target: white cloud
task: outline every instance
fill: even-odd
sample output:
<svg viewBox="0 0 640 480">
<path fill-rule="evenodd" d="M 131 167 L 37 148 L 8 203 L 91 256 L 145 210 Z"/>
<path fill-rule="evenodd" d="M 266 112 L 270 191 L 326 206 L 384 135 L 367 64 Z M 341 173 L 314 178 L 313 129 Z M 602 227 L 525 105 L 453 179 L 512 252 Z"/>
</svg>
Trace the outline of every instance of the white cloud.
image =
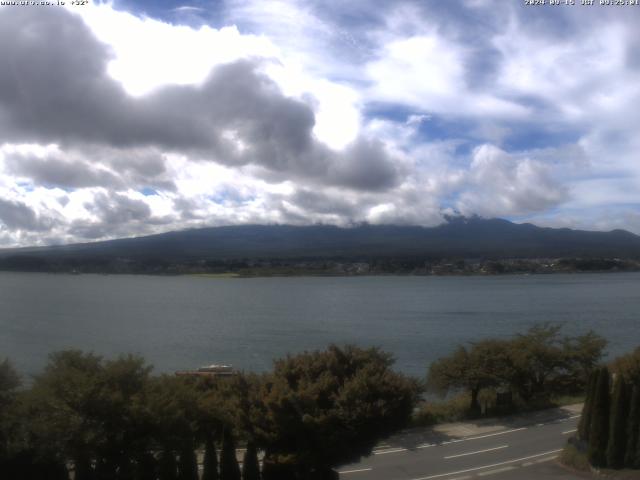
<svg viewBox="0 0 640 480">
<path fill-rule="evenodd" d="M 558 205 L 567 199 L 567 194 L 563 186 L 553 179 L 548 168 L 539 162 L 528 158 L 519 159 L 492 145 L 483 145 L 475 149 L 467 176 L 466 188 L 459 198 L 457 206 L 460 212 L 466 215 L 478 214 L 489 217 L 527 214 L 546 210 Z"/>
<path fill-rule="evenodd" d="M 27 23 L 4 17 L 5 31 L 15 28 L 10 55 L 26 45 L 28 56 L 6 58 L 15 71 L 0 76 L 0 118 L 4 144 L 0 146 L 0 196 L 6 221 L 0 239 L 2 245 L 124 236 L 197 226 L 250 222 L 331 223 L 343 225 L 361 221 L 433 225 L 442 221 L 442 211 L 454 209 L 472 215 L 528 217 L 534 221 L 589 227 L 603 228 L 607 225 L 637 227 L 632 205 L 640 204 L 639 140 L 633 127 L 640 121 L 640 62 L 633 53 L 633 23 L 621 14 L 592 15 L 579 22 L 575 8 L 550 18 L 509 7 L 491 17 L 492 2 L 478 0 L 428 5 L 406 2 L 375 8 L 364 0 L 349 4 L 290 1 L 227 0 L 218 9 L 218 28 L 181 25 L 135 15 L 103 3 L 72 10 L 109 49 L 108 75 L 104 75 L 104 48 L 92 41 L 79 20 L 66 31 L 58 8 L 28 32 Z M 84 50 L 73 51 L 57 48 L 85 35 Z M 207 12 L 187 4 L 173 10 L 175 14 L 203 15 Z M 63 84 L 52 90 L 41 89 L 50 76 Z M 18 211 L 26 217 L 22 224 L 16 221 Z M 51 37 L 32 41 L 44 32 Z M 455 16 L 463 8 L 467 16 Z"/>
</svg>

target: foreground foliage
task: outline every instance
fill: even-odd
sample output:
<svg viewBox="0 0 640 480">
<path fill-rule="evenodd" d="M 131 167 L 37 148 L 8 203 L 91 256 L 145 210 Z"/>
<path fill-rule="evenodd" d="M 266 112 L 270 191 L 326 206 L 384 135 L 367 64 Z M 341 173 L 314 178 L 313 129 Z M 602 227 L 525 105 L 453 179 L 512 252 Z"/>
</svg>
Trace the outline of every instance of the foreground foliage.
<svg viewBox="0 0 640 480">
<path fill-rule="evenodd" d="M 640 469 L 640 378 L 634 374 L 640 371 L 640 348 L 631 354 L 620 357 L 612 362 L 609 368 L 601 367 L 590 379 L 582 417 L 579 425 L 575 446 L 586 454 L 589 464 L 595 467 L 618 469 L 625 468 Z"/>
<path fill-rule="evenodd" d="M 469 346 L 459 346 L 453 354 L 438 360 L 431 365 L 428 374 L 427 387 L 431 392 L 449 394 L 463 391 L 468 393 L 470 400 L 468 410 L 469 416 L 477 416 L 481 413 L 480 396 L 482 391 L 490 390 L 500 393 L 504 409 L 514 408 L 516 401 L 525 407 L 548 405 L 554 395 L 583 393 L 590 374 L 601 359 L 607 341 L 593 332 L 574 337 L 560 336 L 561 326 L 541 323 L 512 339 L 490 339 L 474 342 Z"/>
<path fill-rule="evenodd" d="M 42 374 L 35 378 L 30 389 L 19 390 L 19 377 L 8 361 L 0 363 L 0 477 L 15 479 L 69 479 L 70 469 L 77 480 L 199 480 L 197 451 L 204 451 L 202 478 L 209 480 L 254 480 L 260 478 L 258 450 L 266 452 L 264 478 L 268 478 L 268 470 L 279 472 L 275 478 L 308 479 L 335 478 L 333 467 L 369 454 L 376 442 L 408 423 L 419 392 L 416 382 L 391 370 L 392 358 L 377 349 L 341 348 L 333 346 L 325 351 L 307 353 L 277 361 L 273 372 L 263 376 L 241 374 L 228 378 L 205 378 L 152 375 L 150 366 L 139 356 L 125 356 L 112 360 L 75 350 L 54 353 Z M 247 445 L 243 471 L 239 468 L 236 447 L 238 440 Z"/>
</svg>

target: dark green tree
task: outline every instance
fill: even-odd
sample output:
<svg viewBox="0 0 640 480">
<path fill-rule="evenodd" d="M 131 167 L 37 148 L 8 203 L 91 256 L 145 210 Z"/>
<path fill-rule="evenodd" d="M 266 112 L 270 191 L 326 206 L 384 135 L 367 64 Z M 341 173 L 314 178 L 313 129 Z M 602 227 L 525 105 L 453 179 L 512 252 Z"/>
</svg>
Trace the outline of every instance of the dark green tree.
<svg viewBox="0 0 640 480">
<path fill-rule="evenodd" d="M 406 425 L 418 398 L 419 390 L 415 381 L 391 370 L 392 357 L 376 348 L 362 349 L 352 346 L 343 347 L 331 346 L 326 350 L 300 354 L 276 361 L 273 374 L 266 377 L 262 384 L 263 414 L 256 417 L 256 436 L 259 445 L 266 450 L 272 471 L 291 464 L 300 478 L 312 478 L 315 473 L 350 462 L 370 453 L 377 442 Z"/>
<path fill-rule="evenodd" d="M 557 387 L 563 388 L 569 393 L 583 393 L 588 387 L 588 382 L 592 374 L 597 370 L 598 364 L 602 359 L 607 342 L 606 339 L 592 331 L 590 331 L 585 334 L 575 337 L 567 337 L 563 339 L 561 346 L 563 355 L 564 371 L 560 375 Z"/>
<path fill-rule="evenodd" d="M 432 363 L 429 369 L 427 381 L 427 387 L 430 391 L 444 394 L 459 390 L 464 390 L 470 393 L 469 415 L 474 416 L 480 415 L 480 405 L 478 399 L 481 389 L 498 386 L 504 383 L 507 378 L 511 377 L 510 368 L 513 362 L 510 357 L 509 343 L 499 340 L 485 340 L 471 344 L 470 348 L 460 346 L 452 355 L 440 359 Z"/>
<path fill-rule="evenodd" d="M 609 371 L 606 367 L 602 367 L 599 371 L 596 392 L 593 402 L 593 409 L 591 417 L 589 436 L 589 445 L 587 454 L 590 463 L 596 467 L 606 467 L 606 457 L 609 429 L 610 407 L 610 393 L 609 389 L 610 377 Z"/>
<path fill-rule="evenodd" d="M 164 449 L 160 454 L 158 465 L 159 469 L 158 476 L 159 480 L 178 480 L 178 470 L 175 452 L 169 449 Z"/>
<path fill-rule="evenodd" d="M 138 456 L 136 463 L 135 470 L 135 480 L 156 480 L 158 477 L 158 463 L 154 455 L 150 452 L 144 452 Z"/>
<path fill-rule="evenodd" d="M 103 364 L 101 357 L 75 350 L 52 353 L 43 373 L 35 378 L 33 385 L 25 397 L 25 407 L 28 411 L 30 434 L 38 448 L 58 452 L 63 458 L 72 460 L 80 478 L 91 478 L 94 473 L 91 466 L 104 439 L 103 420 L 97 413 L 101 408 L 100 399 L 103 388 L 102 376 Z"/>
<path fill-rule="evenodd" d="M 510 384 L 523 400 L 528 403 L 535 399 L 546 401 L 551 391 L 549 384 L 557 382 L 559 376 L 566 364 L 566 359 L 563 347 L 564 340 L 560 336 L 561 326 L 548 323 L 534 325 L 524 334 L 518 335 L 510 344 L 510 357 L 513 364 L 513 373 L 510 379 Z"/>
<path fill-rule="evenodd" d="M 633 468 L 640 468 L 640 425 L 638 430 L 636 434 L 638 439 L 636 445 L 636 447 L 635 456 L 633 464 Z"/>
<path fill-rule="evenodd" d="M 219 479 L 217 454 L 215 444 L 209 435 L 205 441 L 205 447 L 204 460 L 202 480 L 217 480 Z"/>
<path fill-rule="evenodd" d="M 606 455 L 607 465 L 611 468 L 618 469 L 623 467 L 626 447 L 626 423 L 628 419 L 628 408 L 629 404 L 625 379 L 619 374 L 615 382 L 611 404 L 609 426 L 609 431 Z"/>
<path fill-rule="evenodd" d="M 596 392 L 598 373 L 597 371 L 591 373 L 582 412 L 578 427 L 578 438 L 583 441 L 588 442 L 590 425 L 593 408 L 593 402 Z"/>
<path fill-rule="evenodd" d="M 640 346 L 631 353 L 618 357 L 612 362 L 610 367 L 612 372 L 623 375 L 629 383 L 636 386 L 640 386 Z"/>
<path fill-rule="evenodd" d="M 627 441 L 624 458 L 624 465 L 629 468 L 634 468 L 638 466 L 635 461 L 636 447 L 639 441 L 638 436 L 640 429 L 640 386 L 635 386 L 632 390 L 629 414 L 627 425 Z"/>
<path fill-rule="evenodd" d="M 196 453 L 195 454 L 194 446 L 186 442 L 183 443 L 179 458 L 178 473 L 179 480 L 199 480 L 198 475 L 198 469 Z"/>
<path fill-rule="evenodd" d="M 260 474 L 259 463 L 258 459 L 257 450 L 254 442 L 248 442 L 246 450 L 243 459 L 242 480 L 260 480 Z"/>
<path fill-rule="evenodd" d="M 222 448 L 221 452 L 220 471 L 220 480 L 241 480 L 241 474 L 236 455 L 235 443 L 229 428 L 225 428 L 223 431 Z"/>
<path fill-rule="evenodd" d="M 7 358 L 0 365 L 0 469 L 4 461 L 8 461 L 9 457 L 12 453 L 12 438 L 18 427 L 17 423 L 18 419 L 14 409 L 16 398 L 16 391 L 20 384 L 20 377 Z"/>
</svg>

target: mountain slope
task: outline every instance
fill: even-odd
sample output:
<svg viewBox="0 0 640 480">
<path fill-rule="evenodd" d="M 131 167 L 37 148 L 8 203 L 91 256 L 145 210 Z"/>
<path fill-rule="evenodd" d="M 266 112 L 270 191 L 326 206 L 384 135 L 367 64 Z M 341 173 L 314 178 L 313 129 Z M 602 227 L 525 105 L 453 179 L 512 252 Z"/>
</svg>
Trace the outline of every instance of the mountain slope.
<svg viewBox="0 0 640 480">
<path fill-rule="evenodd" d="M 101 258 L 162 259 L 168 261 L 202 259 L 301 258 L 337 258 L 416 257 L 434 258 L 453 257 L 477 258 L 592 257 L 617 257 L 640 258 L 640 237 L 625 231 L 597 232 L 563 229 L 543 228 L 528 224 L 516 224 L 502 219 L 456 218 L 436 227 L 399 226 L 389 225 L 368 225 L 346 228 L 331 226 L 248 225 L 207 228 L 172 232 L 151 236 L 63 246 L 22 249 L 0 250 L 0 258 L 19 255 L 37 258 Z"/>
</svg>

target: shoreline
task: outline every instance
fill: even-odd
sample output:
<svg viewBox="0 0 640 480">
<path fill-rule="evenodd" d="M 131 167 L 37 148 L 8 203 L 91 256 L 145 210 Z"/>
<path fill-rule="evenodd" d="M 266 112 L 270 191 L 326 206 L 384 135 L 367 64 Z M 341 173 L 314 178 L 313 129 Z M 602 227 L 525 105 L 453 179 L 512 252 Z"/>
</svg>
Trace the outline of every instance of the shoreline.
<svg viewBox="0 0 640 480">
<path fill-rule="evenodd" d="M 380 273 L 321 273 L 309 272 L 273 273 L 253 273 L 249 274 L 234 272 L 208 273 L 172 272 L 132 272 L 127 271 L 111 272 L 89 271 L 85 272 L 51 271 L 7 270 L 0 270 L 0 274 L 40 274 L 74 276 L 83 275 L 118 276 L 183 277 L 193 277 L 207 279 L 240 279 L 263 278 L 353 278 L 390 277 L 434 277 L 438 278 L 455 277 L 516 277 L 533 276 L 605 274 L 612 274 L 639 273 L 640 269 L 635 270 L 586 270 L 531 272 L 480 273 L 437 273 L 433 274 L 396 272 Z"/>
</svg>

